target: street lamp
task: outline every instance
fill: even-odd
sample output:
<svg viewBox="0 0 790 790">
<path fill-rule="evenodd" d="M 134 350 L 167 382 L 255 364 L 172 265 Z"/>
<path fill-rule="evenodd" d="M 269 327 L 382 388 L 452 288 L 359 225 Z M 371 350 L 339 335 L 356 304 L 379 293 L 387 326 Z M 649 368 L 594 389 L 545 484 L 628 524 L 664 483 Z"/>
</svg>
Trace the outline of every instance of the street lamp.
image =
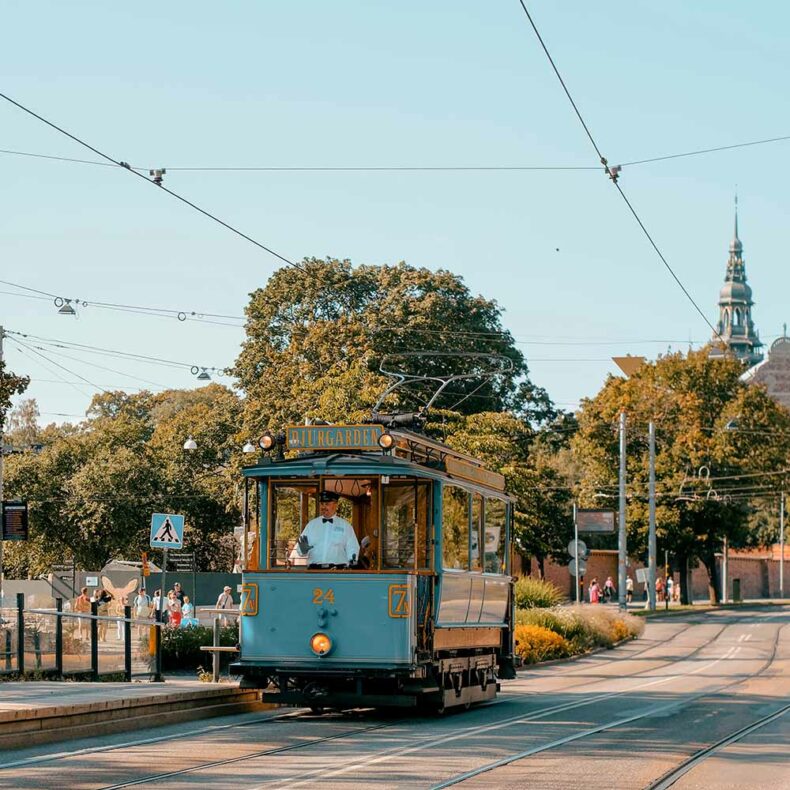
<svg viewBox="0 0 790 790">
<path fill-rule="evenodd" d="M 197 450 L 197 444 L 191 435 L 190 435 L 183 445 L 183 450 L 191 452 Z"/>
</svg>

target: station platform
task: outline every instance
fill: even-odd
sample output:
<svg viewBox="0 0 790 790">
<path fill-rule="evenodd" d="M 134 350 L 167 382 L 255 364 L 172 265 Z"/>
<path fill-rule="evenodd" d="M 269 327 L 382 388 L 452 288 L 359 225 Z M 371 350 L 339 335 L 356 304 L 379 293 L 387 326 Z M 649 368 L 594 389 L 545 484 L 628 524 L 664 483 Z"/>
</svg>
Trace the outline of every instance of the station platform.
<svg viewBox="0 0 790 790">
<path fill-rule="evenodd" d="M 239 689 L 236 683 L 208 684 L 189 679 L 170 679 L 163 683 L 137 682 L 130 683 L 8 682 L 0 683 L 0 750 L 133 730 L 217 716 L 257 711 L 274 707 L 260 702 L 260 693 L 254 690 Z"/>
</svg>

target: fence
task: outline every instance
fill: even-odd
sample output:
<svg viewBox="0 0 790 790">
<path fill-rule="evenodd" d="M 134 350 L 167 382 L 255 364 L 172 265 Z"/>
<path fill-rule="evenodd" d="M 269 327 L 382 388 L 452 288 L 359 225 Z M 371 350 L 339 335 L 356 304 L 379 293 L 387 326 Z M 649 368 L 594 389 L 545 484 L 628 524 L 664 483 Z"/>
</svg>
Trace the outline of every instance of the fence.
<svg viewBox="0 0 790 790">
<path fill-rule="evenodd" d="M 55 609 L 25 608 L 25 594 L 17 593 L 17 608 L 0 609 L 0 674 L 15 674 L 22 677 L 36 673 L 59 676 L 87 676 L 93 681 L 109 675 L 123 675 L 124 680 L 131 681 L 133 675 L 147 674 L 156 675 L 157 666 L 161 668 L 161 649 L 160 628 L 154 628 L 154 635 L 149 641 L 154 648 L 144 655 L 139 641 L 137 651 L 133 651 L 133 629 L 141 637 L 141 629 L 150 627 L 131 617 L 131 607 L 125 605 L 123 617 L 98 615 L 98 603 L 91 603 L 91 614 L 63 611 L 63 599 L 55 598 Z"/>
<path fill-rule="evenodd" d="M 98 615 L 98 603 L 91 602 L 91 614 L 63 610 L 63 599 L 55 598 L 55 608 L 25 608 L 25 593 L 17 593 L 17 608 L 0 608 L 0 675 L 11 674 L 21 677 L 39 675 L 63 677 L 80 677 L 95 680 L 112 675 L 121 675 L 128 683 L 133 677 L 147 675 L 154 682 L 162 682 L 162 629 L 165 625 L 161 611 L 154 611 L 154 620 L 131 618 L 131 606 L 124 606 L 124 616 Z M 200 613 L 213 615 L 213 645 L 202 649 L 212 653 L 214 683 L 219 681 L 219 652 L 236 652 L 236 648 L 219 647 L 220 622 L 239 617 L 239 609 L 219 609 L 200 606 Z"/>
</svg>

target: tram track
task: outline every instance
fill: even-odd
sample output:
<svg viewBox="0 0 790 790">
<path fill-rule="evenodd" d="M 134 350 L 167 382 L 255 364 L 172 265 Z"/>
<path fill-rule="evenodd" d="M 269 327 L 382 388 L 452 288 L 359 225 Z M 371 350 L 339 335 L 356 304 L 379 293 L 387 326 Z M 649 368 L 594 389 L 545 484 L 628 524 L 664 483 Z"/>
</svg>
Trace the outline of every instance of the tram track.
<svg viewBox="0 0 790 790">
<path fill-rule="evenodd" d="M 323 743 L 395 727 L 402 723 L 403 719 L 350 729 L 295 744 L 287 744 L 225 759 L 205 762 L 182 769 L 163 772 L 103 787 L 102 790 L 116 790 L 120 788 L 144 785 L 210 770 L 217 767 L 242 763 L 271 755 L 315 747 Z M 417 746 L 381 752 L 371 758 L 373 762 L 379 762 L 418 750 L 461 738 L 472 737 L 480 732 L 501 728 L 519 722 L 538 720 L 552 715 L 598 703 L 612 698 L 636 693 L 641 689 L 670 682 L 684 675 L 674 674 L 653 679 L 624 690 L 599 694 L 588 699 L 563 702 L 536 712 L 514 716 L 480 727 L 465 728 L 442 739 L 422 743 Z M 182 738 L 183 733 L 137 740 L 133 742 L 94 747 L 76 752 L 64 752 L 57 755 L 43 755 L 0 766 L 0 770 L 13 767 L 29 766 L 92 753 L 112 751 Z M 676 657 L 670 661 L 661 660 L 660 665 L 626 676 L 621 679 L 638 678 L 647 673 L 655 673 L 679 661 L 691 660 L 719 639 L 729 626 L 739 623 L 742 618 L 722 624 L 716 632 L 682 658 Z M 307 712 L 297 710 L 275 716 L 263 717 L 244 722 L 219 725 L 205 729 L 204 733 L 208 734 L 216 730 L 225 730 L 307 718 Z M 571 736 L 571 741 L 627 723 L 620 720 Z M 721 656 L 686 675 L 701 671 L 738 652 L 741 648 L 734 644 Z M 583 682 L 555 692 L 558 696 L 582 685 L 589 687 L 621 678 L 609 677 L 588 682 Z M 274 780 L 275 785 L 292 786 L 312 781 L 312 776 L 302 776 L 291 779 Z M 692 702 L 700 697 L 720 691 L 707 692 L 664 707 L 675 707 Z M 774 659 L 781 626 L 777 631 L 776 639 L 771 657 L 767 663 L 757 674 L 762 674 Z M 660 646 L 655 644 L 631 654 L 630 658 L 643 654 Z M 539 747 L 538 752 L 563 745 L 558 742 Z M 514 690 L 513 696 L 520 697 L 529 695 L 536 696 L 536 692 L 519 692 Z M 659 712 L 658 708 L 651 710 L 629 721 Z M 507 701 L 505 697 L 484 707 L 492 707 Z M 522 757 L 517 756 L 508 759 L 509 763 Z M 684 629 L 670 637 L 674 639 L 682 633 Z M 723 689 L 738 684 L 727 684 Z M 367 760 L 361 767 L 371 763 Z M 492 770 L 495 766 L 482 769 Z"/>
<path fill-rule="evenodd" d="M 723 685 L 716 689 L 693 694 L 681 700 L 652 707 L 635 715 L 624 717 L 569 735 L 546 744 L 539 745 L 491 762 L 450 778 L 432 786 L 429 790 L 442 790 L 522 759 L 561 747 L 573 742 L 653 716 L 682 708 L 705 697 L 715 697 L 723 692 L 753 680 L 766 672 L 774 663 L 780 640 L 780 636 L 786 624 L 777 629 L 770 655 L 761 668 L 747 677 Z M 654 783 L 645 790 L 657 790 L 669 787 L 676 782 L 679 778 L 712 754 L 727 745 L 741 739 L 753 731 L 771 722 L 790 710 L 790 704 L 706 747 L 685 760 Z M 729 650 L 737 652 L 741 649 L 734 646 Z M 725 655 L 715 663 L 729 656 Z"/>
<path fill-rule="evenodd" d="M 35 756 L 0 765 L 0 772 L 8 769 L 30 766 L 67 759 L 76 756 L 85 756 L 139 746 L 145 746 L 179 739 L 184 736 L 180 733 L 175 733 L 102 746 L 93 746 L 82 749 Z M 296 709 L 280 714 L 261 717 L 246 722 L 212 725 L 204 729 L 201 735 L 224 730 L 249 727 L 258 724 L 266 724 L 295 718 L 307 715 L 307 709 Z M 725 623 L 714 635 L 679 660 L 689 660 L 711 644 L 731 625 L 736 623 Z M 602 678 L 594 681 L 585 681 L 568 686 L 557 692 L 561 694 L 582 686 L 590 687 L 612 679 Z M 638 677 L 648 672 L 652 672 L 675 663 L 678 659 L 669 660 L 655 659 L 663 662 L 658 666 L 632 674 L 627 677 Z M 620 660 L 629 660 L 661 646 L 652 644 Z M 521 692 L 513 690 L 509 697 L 535 696 L 535 692 Z M 500 698 L 486 704 L 489 708 L 508 700 Z M 581 674 L 582 670 L 575 672 L 560 673 L 562 677 Z M 673 640 L 691 626 L 687 626 L 671 636 Z M 532 680 L 536 677 L 520 676 L 517 680 Z"/>
<path fill-rule="evenodd" d="M 262 750 L 246 755 L 214 761 L 182 769 L 162 773 L 129 781 L 102 787 L 101 790 L 120 790 L 124 788 L 142 785 L 171 778 L 183 776 L 217 767 L 237 764 L 248 760 L 295 751 L 331 741 L 338 740 L 371 731 L 383 729 L 394 726 L 394 724 L 377 724 L 317 738 L 301 743 L 290 744 L 278 747 Z"/>
<path fill-rule="evenodd" d="M 773 712 L 708 746 L 700 750 L 677 766 L 646 787 L 645 790 L 666 790 L 675 784 L 680 778 L 720 750 L 743 739 L 752 733 L 780 718 L 790 711 L 790 702 Z"/>
</svg>

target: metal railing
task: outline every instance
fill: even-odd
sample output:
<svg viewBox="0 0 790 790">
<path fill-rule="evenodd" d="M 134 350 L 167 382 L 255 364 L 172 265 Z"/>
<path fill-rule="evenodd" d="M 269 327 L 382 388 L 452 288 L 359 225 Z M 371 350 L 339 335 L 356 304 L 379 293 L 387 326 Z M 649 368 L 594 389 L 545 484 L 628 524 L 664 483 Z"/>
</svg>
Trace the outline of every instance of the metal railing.
<svg viewBox="0 0 790 790">
<path fill-rule="evenodd" d="M 98 614 L 98 604 L 91 601 L 91 613 L 63 611 L 63 599 L 55 598 L 55 608 L 25 608 L 25 594 L 17 593 L 17 608 L 0 610 L 0 674 L 14 673 L 22 677 L 39 671 L 62 677 L 72 675 L 88 675 L 93 681 L 110 674 L 122 674 L 127 682 L 136 674 L 153 674 L 151 667 L 161 666 L 161 639 L 152 640 L 160 654 L 147 657 L 145 671 L 135 673 L 133 654 L 133 625 L 139 629 L 144 623 L 131 617 L 131 606 L 124 606 L 124 616 Z M 116 627 L 116 639 L 108 638 L 108 631 L 112 623 Z"/>
<path fill-rule="evenodd" d="M 56 598 L 54 608 L 25 608 L 25 594 L 17 593 L 17 608 L 0 608 L 0 674 L 13 674 L 23 677 L 39 673 L 57 677 L 84 676 L 96 681 L 103 676 L 122 674 L 125 681 L 131 681 L 132 677 L 149 676 L 152 682 L 162 682 L 162 629 L 168 626 L 159 610 L 153 611 L 153 618 L 132 618 L 132 606 L 124 606 L 124 616 L 99 614 L 97 602 L 91 602 L 91 613 L 64 611 L 62 598 Z M 200 621 L 198 613 L 212 615 L 213 635 L 212 645 L 200 648 L 212 654 L 213 682 L 219 682 L 221 652 L 235 652 L 237 648 L 220 646 L 219 642 L 221 626 L 239 617 L 239 608 L 225 609 L 203 606 L 195 608 L 196 620 Z M 133 636 L 137 633 L 137 650 L 135 655 Z M 114 623 L 116 638 L 112 637 Z M 147 631 L 149 639 L 142 638 Z"/>
</svg>

